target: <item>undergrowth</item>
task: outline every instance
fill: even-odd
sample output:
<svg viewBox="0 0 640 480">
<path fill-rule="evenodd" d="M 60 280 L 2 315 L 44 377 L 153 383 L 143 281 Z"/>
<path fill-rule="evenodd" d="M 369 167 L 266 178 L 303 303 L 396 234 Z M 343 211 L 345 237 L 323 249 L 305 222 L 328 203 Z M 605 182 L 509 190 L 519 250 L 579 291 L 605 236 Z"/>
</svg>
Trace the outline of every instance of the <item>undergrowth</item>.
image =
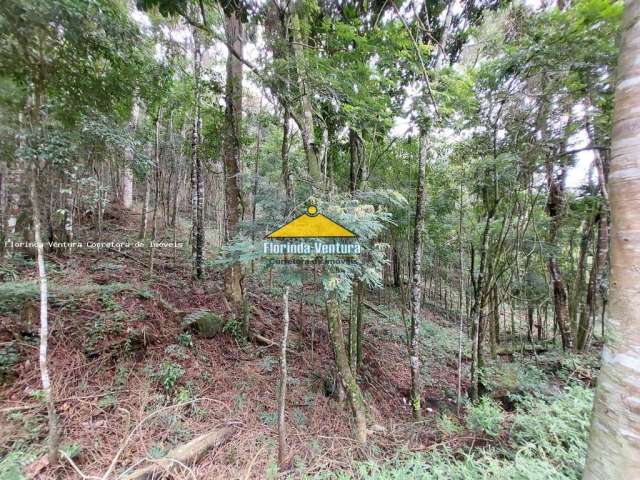
<svg viewBox="0 0 640 480">
<path fill-rule="evenodd" d="M 132 289 L 132 285 L 125 283 L 112 283 L 104 285 L 91 284 L 87 284 L 80 286 L 63 286 L 49 283 L 49 300 L 52 305 L 61 305 L 96 294 L 106 298 L 123 291 Z M 24 281 L 16 282 L 0 283 L 0 314 L 18 313 L 26 302 L 31 301 L 36 301 L 39 297 L 39 287 L 37 281 Z"/>
<path fill-rule="evenodd" d="M 358 464 L 353 471 L 325 473 L 306 478 L 321 479 L 422 480 L 438 480 L 442 479 L 461 480 L 487 478 L 505 480 L 571 480 L 581 478 L 587 446 L 589 421 L 593 396 L 593 391 L 579 385 L 566 388 L 562 394 L 550 400 L 528 396 L 522 399 L 513 417 L 506 444 L 496 444 L 482 448 L 477 448 L 468 453 L 467 449 L 455 450 L 445 447 L 426 454 L 401 454 L 393 461 L 383 464 L 368 462 Z M 490 402 L 483 408 L 495 411 L 495 406 Z"/>
</svg>

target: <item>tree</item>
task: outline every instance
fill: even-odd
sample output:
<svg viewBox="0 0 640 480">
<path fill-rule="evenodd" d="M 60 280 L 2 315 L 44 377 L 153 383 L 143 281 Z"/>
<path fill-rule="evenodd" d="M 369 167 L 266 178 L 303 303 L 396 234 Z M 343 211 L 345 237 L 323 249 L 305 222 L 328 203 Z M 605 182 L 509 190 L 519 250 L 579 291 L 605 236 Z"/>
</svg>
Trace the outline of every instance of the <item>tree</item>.
<svg viewBox="0 0 640 480">
<path fill-rule="evenodd" d="M 225 183 L 225 209 L 226 213 L 225 234 L 227 241 L 232 241 L 238 232 L 244 209 L 241 191 L 240 165 L 243 82 L 243 64 L 235 54 L 242 55 L 244 41 L 243 36 L 243 27 L 240 8 L 229 5 L 225 10 L 225 24 L 226 40 L 229 46 L 226 67 L 225 108 L 222 154 L 224 163 Z M 240 315 L 243 301 L 242 282 L 242 271 L 240 263 L 235 263 L 225 269 L 224 276 L 225 294 L 232 304 L 236 315 Z"/>
<path fill-rule="evenodd" d="M 287 454 L 286 431 L 286 421 L 285 417 L 286 405 L 287 369 L 287 346 L 289 323 L 289 286 L 286 286 L 283 296 L 283 330 L 280 347 L 281 348 L 280 361 L 280 375 L 278 391 L 278 463 L 281 469 L 284 467 Z"/>
<path fill-rule="evenodd" d="M 40 294 L 40 330 L 39 363 L 44 401 L 47 407 L 48 425 L 48 459 L 51 464 L 55 464 L 58 460 L 59 450 L 59 430 L 54 398 L 48 364 L 49 325 L 48 318 L 48 286 L 44 254 L 44 246 L 42 240 L 41 229 L 39 192 L 37 186 L 38 168 L 34 160 L 31 170 L 31 196 L 33 211 L 34 239 L 36 246 L 37 266 Z"/>
<path fill-rule="evenodd" d="M 134 177 L 133 173 L 134 153 L 133 145 L 129 144 L 126 148 L 124 161 L 122 191 L 122 200 L 124 208 L 131 209 L 133 204 L 133 187 Z M 131 117 L 128 126 L 130 135 L 134 135 L 138 125 L 140 114 L 139 98 L 134 97 L 132 106 Z"/>
<path fill-rule="evenodd" d="M 411 375 L 411 382 L 410 397 L 413 415 L 416 419 L 420 417 L 422 387 L 421 382 L 419 340 L 421 321 L 421 313 L 423 283 L 422 264 L 423 237 L 425 229 L 425 194 L 426 168 L 428 153 L 428 140 L 426 131 L 421 128 L 419 152 L 419 164 L 416 195 L 415 221 L 413 235 L 413 274 L 411 286 L 411 319 L 409 345 L 409 351 Z"/>
<path fill-rule="evenodd" d="M 640 130 L 640 65 L 637 60 L 640 55 L 640 0 L 627 0 L 625 10 L 621 51 L 619 57 L 613 126 L 611 164 L 608 187 L 612 220 L 611 233 L 611 298 L 607 322 L 608 326 L 594 406 L 588 455 L 583 479 L 603 480 L 614 478 L 635 478 L 640 470 L 640 411 L 638 403 L 640 392 L 640 276 L 639 221 L 638 212 L 640 208 Z"/>
<path fill-rule="evenodd" d="M 200 32 L 194 26 L 193 33 L 194 101 L 194 107 L 191 137 L 191 199 L 192 221 L 192 248 L 194 259 L 194 271 L 197 278 L 202 278 L 203 270 L 203 252 L 205 240 L 204 227 L 204 174 L 200 151 L 201 111 L 201 82 L 202 54 L 200 38 Z"/>
</svg>

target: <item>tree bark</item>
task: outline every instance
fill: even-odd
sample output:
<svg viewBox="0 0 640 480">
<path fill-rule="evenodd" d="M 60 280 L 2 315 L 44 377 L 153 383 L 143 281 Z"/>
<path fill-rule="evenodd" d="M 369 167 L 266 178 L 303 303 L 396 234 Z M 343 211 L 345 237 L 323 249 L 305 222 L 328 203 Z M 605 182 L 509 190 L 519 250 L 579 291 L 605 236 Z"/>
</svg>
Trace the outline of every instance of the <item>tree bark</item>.
<svg viewBox="0 0 640 480">
<path fill-rule="evenodd" d="M 242 201 L 240 185 L 241 122 L 242 118 L 243 72 L 243 64 L 229 49 L 226 66 L 226 85 L 225 92 L 226 102 L 223 139 L 223 160 L 224 164 L 226 219 L 225 226 L 225 238 L 227 242 L 232 241 L 238 232 L 239 222 L 242 217 Z M 236 263 L 225 269 L 224 278 L 225 294 L 235 310 L 236 315 L 241 315 L 242 299 L 242 279 L 241 266 Z M 225 29 L 227 41 L 234 50 L 242 55 L 243 45 L 243 29 L 239 12 L 233 10 L 226 13 Z"/>
<path fill-rule="evenodd" d="M 420 418 L 421 410 L 421 399 L 422 385 L 420 369 L 419 340 L 421 321 L 421 303 L 423 286 L 422 273 L 422 239 L 425 229 L 425 197 L 426 167 L 428 151 L 428 144 L 427 131 L 422 128 L 420 132 L 419 163 L 417 185 L 413 248 L 413 267 L 411 291 L 411 323 L 410 328 L 409 351 L 411 375 L 410 401 L 414 418 Z"/>
<path fill-rule="evenodd" d="M 294 199 L 294 194 L 289 159 L 289 130 L 290 114 L 289 109 L 285 106 L 283 117 L 283 125 L 281 150 L 282 172 L 283 182 L 285 189 L 286 202 L 285 209 L 285 215 L 287 215 L 293 207 Z"/>
<path fill-rule="evenodd" d="M 554 309 L 554 320 L 560 332 L 563 350 L 571 350 L 573 346 L 572 335 L 569 324 L 568 298 L 566 285 L 558 263 L 556 253 L 552 250 L 548 256 L 547 263 L 553 295 Z M 545 168 L 548 188 L 547 211 L 550 219 L 549 234 L 547 240 L 550 246 L 555 246 L 564 206 L 564 190 L 565 168 L 558 176 L 553 170 L 553 165 L 550 158 L 547 158 Z"/>
<path fill-rule="evenodd" d="M 17 236 L 19 228 L 19 218 L 27 196 L 23 190 L 24 180 L 24 176 L 28 173 L 25 160 L 19 156 L 15 157 L 14 164 L 8 166 L 6 175 L 5 208 L 6 221 L 4 223 L 4 239 L 7 243 L 8 248 L 4 250 L 4 255 L 8 257 L 12 255 L 14 251 L 13 242 L 18 241 Z M 26 136 L 24 132 L 26 128 L 24 114 L 19 112 L 19 123 L 20 129 L 15 138 L 19 148 L 23 148 L 26 143 Z"/>
<path fill-rule="evenodd" d="M 361 189 L 363 180 L 365 159 L 364 146 L 362 139 L 358 133 L 353 129 L 349 129 L 350 161 L 350 189 L 353 196 L 357 191 Z"/>
<path fill-rule="evenodd" d="M 602 364 L 594 404 L 590 440 L 584 476 L 584 480 L 626 479 L 637 478 L 640 466 L 640 247 L 640 166 L 640 64 L 637 60 L 640 54 L 640 0 L 627 0 L 622 25 L 623 38 L 619 59 L 613 123 L 611 168 L 609 178 L 609 192 L 612 221 L 611 238 L 611 296 L 607 326 L 607 335 L 602 355 Z"/>
<path fill-rule="evenodd" d="M 201 141 L 200 135 L 201 131 L 201 84 L 202 50 L 198 29 L 194 28 L 193 33 L 194 46 L 193 50 L 194 62 L 194 109 L 192 125 L 191 148 L 191 191 L 192 241 L 193 271 L 196 278 L 201 279 L 203 274 L 204 225 L 204 174 L 199 149 Z"/>
<path fill-rule="evenodd" d="M 124 166 L 122 184 L 122 195 L 123 205 L 125 209 L 131 209 L 133 205 L 133 171 L 134 153 L 133 144 L 129 144 L 125 150 Z M 128 127 L 129 135 L 133 137 L 137 128 L 140 114 L 140 107 L 138 99 L 135 97 L 132 107 L 131 116 Z M 129 139 L 133 142 L 133 138 Z"/>
<path fill-rule="evenodd" d="M 31 172 L 31 196 L 33 211 L 34 240 L 36 244 L 37 254 L 37 264 L 40 294 L 40 330 L 39 363 L 44 401 L 47 407 L 49 436 L 48 437 L 48 458 L 51 465 L 57 463 L 58 457 L 59 437 L 58 424 L 48 364 L 48 342 L 49 336 L 48 313 L 48 286 L 44 256 L 44 248 L 41 236 L 40 205 L 37 186 L 37 178 L 38 172 L 34 163 Z"/>
<path fill-rule="evenodd" d="M 156 119 L 154 155 L 154 182 L 155 186 L 154 191 L 154 201 L 152 219 L 151 245 L 149 259 L 149 270 L 151 275 L 153 273 L 155 246 L 155 242 L 157 238 L 157 216 L 160 192 L 160 178 L 161 174 L 160 155 L 160 138 L 161 116 L 161 108 L 158 108 Z"/>
<path fill-rule="evenodd" d="M 283 331 L 281 343 L 280 368 L 280 377 L 278 395 L 278 463 L 280 468 L 284 469 L 287 453 L 286 430 L 285 418 L 287 375 L 287 344 L 289 324 L 289 287 L 286 285 L 283 297 L 283 309 L 284 313 L 283 320 Z"/>
<path fill-rule="evenodd" d="M 574 284 L 573 285 L 571 299 L 569 305 L 569 316 L 571 323 L 571 331 L 575 333 L 575 340 L 576 348 L 580 349 L 579 343 L 581 334 L 580 330 L 584 328 L 582 313 L 585 307 L 581 307 L 581 300 L 585 292 L 585 284 L 584 279 L 585 275 L 586 261 L 594 223 L 590 215 L 589 217 L 583 221 L 583 225 Z M 591 279 L 590 279 L 586 286 L 587 297 L 589 297 L 590 291 Z M 595 278 L 593 283 L 595 286 Z"/>
<path fill-rule="evenodd" d="M 305 62 L 303 46 L 304 41 L 300 24 L 300 20 L 297 12 L 293 12 L 291 16 L 293 43 L 292 45 L 298 82 L 300 103 L 302 112 L 301 125 L 300 125 L 303 147 L 307 161 L 308 172 L 311 180 L 317 188 L 322 184 L 322 173 L 320 167 L 320 160 L 317 147 L 314 141 L 314 124 L 311 100 L 307 91 Z"/>
<path fill-rule="evenodd" d="M 363 281 L 358 281 L 356 289 L 356 316 L 357 330 L 356 353 L 356 357 L 357 355 L 355 374 L 360 370 L 363 362 L 364 320 L 365 322 L 363 308 L 365 296 L 365 287 Z"/>
<path fill-rule="evenodd" d="M 144 191 L 144 196 L 141 211 L 141 221 L 139 238 L 142 240 L 146 239 L 148 228 L 148 215 L 150 198 L 150 194 L 151 182 L 149 177 L 149 173 L 147 173 L 144 179 L 145 190 Z"/>
<path fill-rule="evenodd" d="M 345 340 L 342 328 L 342 324 L 336 296 L 334 291 L 328 293 L 327 304 L 327 315 L 329 326 L 329 330 L 335 357 L 338 377 L 338 383 L 343 385 L 346 391 L 347 397 L 353 413 L 355 421 L 355 437 L 358 442 L 363 445 L 367 443 L 366 404 L 363 395 L 350 367 L 349 361 L 345 347 Z"/>
</svg>

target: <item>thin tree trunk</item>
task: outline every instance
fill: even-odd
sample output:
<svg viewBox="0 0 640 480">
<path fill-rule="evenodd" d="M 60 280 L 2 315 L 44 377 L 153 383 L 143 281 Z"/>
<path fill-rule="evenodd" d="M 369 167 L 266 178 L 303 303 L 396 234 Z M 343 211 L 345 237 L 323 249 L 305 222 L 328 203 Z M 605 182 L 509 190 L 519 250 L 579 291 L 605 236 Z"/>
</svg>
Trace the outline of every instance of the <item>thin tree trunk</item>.
<svg viewBox="0 0 640 480">
<path fill-rule="evenodd" d="M 239 224 L 242 214 L 242 201 L 240 183 L 240 168 L 242 99 L 243 63 L 229 50 L 226 65 L 226 81 L 225 96 L 226 102 L 223 141 L 223 155 L 225 179 L 225 197 L 226 213 L 225 236 L 227 242 L 232 241 L 238 232 Z M 236 263 L 225 269 L 224 276 L 225 295 L 233 306 L 236 315 L 240 315 L 242 303 L 242 274 L 240 264 Z M 242 54 L 243 46 L 243 28 L 238 12 L 234 10 L 226 15 L 225 31 L 228 44 L 232 46 L 235 51 Z"/>
<path fill-rule="evenodd" d="M 463 229 L 464 211 L 463 196 L 464 162 L 462 165 L 463 172 L 460 178 L 459 199 L 459 214 L 458 237 L 459 273 L 459 292 L 458 305 L 459 309 L 458 342 L 457 400 L 456 402 L 457 412 L 459 415 L 462 404 L 462 356 L 463 344 L 464 322 L 463 298 L 465 293 L 464 284 L 464 266 L 463 243 L 462 235 Z"/>
<path fill-rule="evenodd" d="M 584 307 L 580 304 L 585 291 L 585 285 L 584 280 L 586 264 L 586 260 L 589 249 L 589 245 L 592 235 L 593 223 L 590 215 L 584 222 L 582 232 L 578 257 L 578 261 L 571 299 L 569 305 L 569 317 L 571 321 L 571 331 L 576 333 L 576 348 L 580 349 L 580 342 L 579 337 L 581 336 L 580 329 L 584 328 L 582 321 Z M 587 296 L 588 298 L 591 283 L 589 279 L 587 286 Z"/>
<path fill-rule="evenodd" d="M 201 113 L 201 82 L 202 50 L 198 31 L 195 27 L 193 31 L 194 79 L 194 109 L 192 127 L 191 150 L 191 189 L 192 241 L 193 271 L 196 278 L 201 279 L 203 274 L 204 225 L 204 175 L 200 153 Z"/>
<path fill-rule="evenodd" d="M 350 188 L 352 195 L 361 189 L 363 178 L 363 172 L 365 160 L 365 155 L 363 141 L 359 134 L 354 130 L 350 128 L 349 133 L 350 159 Z"/>
<path fill-rule="evenodd" d="M 357 300 L 354 298 L 356 294 L 357 286 L 352 285 L 352 290 L 350 306 L 348 338 L 348 354 L 350 366 L 353 374 L 357 378 L 356 374 L 357 358 L 357 337 L 358 333 L 357 328 L 357 319 L 355 301 Z"/>
<path fill-rule="evenodd" d="M 134 152 L 133 145 L 129 144 L 125 150 L 124 167 L 123 173 L 122 188 L 123 193 L 122 195 L 123 205 L 125 209 L 131 209 L 133 205 L 133 174 Z M 134 97 L 131 116 L 128 127 L 129 135 L 133 136 L 137 129 L 140 112 L 140 107 L 138 99 Z"/>
<path fill-rule="evenodd" d="M 255 160 L 252 187 L 252 209 L 251 213 L 252 225 L 251 236 L 252 242 L 255 242 L 256 236 L 256 220 L 258 189 L 260 166 L 262 131 L 261 117 L 262 113 L 262 96 L 260 100 L 260 105 L 257 118 L 257 128 L 256 143 Z M 251 268 L 253 274 L 255 271 L 255 263 L 252 259 Z"/>
<path fill-rule="evenodd" d="M 5 249 L 6 231 L 6 224 L 7 202 L 6 203 L 7 191 L 6 186 L 7 170 L 5 162 L 0 162 L 0 258 L 4 256 Z"/>
<path fill-rule="evenodd" d="M 356 350 L 356 355 L 357 357 L 355 375 L 360 370 L 363 362 L 364 321 L 364 311 L 363 307 L 365 298 L 365 287 L 362 281 L 357 281 L 356 312 L 357 333 Z"/>
<path fill-rule="evenodd" d="M 139 238 L 142 240 L 146 239 L 148 227 L 148 216 L 151 184 L 149 174 L 147 174 L 144 180 L 145 189 L 144 192 L 144 197 L 141 212 L 141 222 Z"/>
<path fill-rule="evenodd" d="M 497 288 L 494 284 L 494 286 L 489 293 L 489 304 L 490 308 L 489 315 L 490 321 L 489 326 L 490 330 L 489 334 L 490 338 L 490 354 L 492 359 L 497 358 L 497 348 L 499 332 L 499 324 L 498 301 Z"/>
<path fill-rule="evenodd" d="M 560 332 L 562 343 L 563 350 L 571 350 L 573 346 L 572 334 L 569 323 L 569 315 L 567 290 L 565 282 L 557 260 L 556 253 L 552 250 L 549 255 L 547 261 L 547 267 L 549 272 L 554 305 L 554 320 Z M 560 227 L 560 223 L 564 206 L 564 174 L 556 175 L 551 161 L 548 157 L 545 165 L 548 189 L 547 210 L 550 220 L 549 233 L 547 241 L 549 245 L 555 245 L 557 240 L 557 234 Z"/>
<path fill-rule="evenodd" d="M 420 366 L 419 338 L 421 322 L 421 304 L 423 284 L 422 277 L 422 238 L 425 228 L 425 199 L 426 167 L 428 151 L 428 139 L 426 130 L 421 129 L 420 136 L 418 177 L 417 181 L 416 204 L 413 246 L 413 270 L 411 292 L 411 320 L 409 346 L 411 377 L 410 399 L 414 418 L 420 418 L 421 412 L 421 398 L 422 386 Z"/>
<path fill-rule="evenodd" d="M 157 231 L 157 214 L 159 201 L 160 187 L 160 173 L 161 169 L 160 162 L 160 140 L 159 136 L 160 132 L 161 116 L 161 109 L 159 108 L 157 113 L 155 135 L 155 146 L 154 151 L 155 155 L 154 176 L 155 183 L 154 196 L 154 203 L 152 219 L 152 227 L 149 266 L 150 274 L 153 273 L 155 246 Z"/>
<path fill-rule="evenodd" d="M 306 72 L 303 45 L 304 40 L 302 34 L 299 17 L 297 12 L 293 12 L 291 16 L 293 43 L 292 45 L 295 62 L 295 67 L 297 75 L 302 114 L 300 127 L 302 139 L 303 147 L 307 161 L 308 172 L 311 180 L 315 186 L 320 186 L 322 182 L 322 171 L 321 173 L 318 151 L 314 141 L 314 124 L 311 100 L 307 91 L 306 78 Z"/>
<path fill-rule="evenodd" d="M 627 0 L 622 28 L 623 36 L 618 67 L 618 83 L 616 88 L 613 122 L 611 168 L 609 178 L 609 190 L 612 221 L 611 244 L 611 299 L 610 314 L 607 320 L 608 333 L 602 353 L 602 364 L 595 397 L 589 446 L 584 474 L 584 480 L 630 479 L 639 477 L 640 465 L 640 335 L 640 245 L 640 147 L 640 64 L 638 60 L 640 53 L 640 0 Z"/>
<path fill-rule="evenodd" d="M 282 171 L 283 182 L 285 189 L 286 202 L 285 209 L 285 216 L 289 213 L 293 206 L 294 196 L 292 180 L 289 162 L 289 128 L 290 114 L 289 110 L 286 106 L 284 110 L 281 151 Z"/>
<path fill-rule="evenodd" d="M 278 462 L 280 469 L 284 469 L 287 452 L 286 430 L 285 417 L 286 398 L 287 378 L 287 344 L 289 324 L 289 287 L 286 285 L 283 297 L 284 312 L 283 321 L 283 331 L 281 343 L 280 370 L 280 377 L 278 395 Z"/>
<path fill-rule="evenodd" d="M 40 205 L 37 187 L 37 169 L 34 164 L 31 173 L 31 196 L 33 212 L 34 239 L 37 247 L 37 264 L 40 293 L 40 332 L 39 363 L 44 401 L 47 407 L 49 435 L 48 440 L 48 457 L 51 464 L 57 464 L 59 443 L 58 423 L 55 408 L 55 403 L 48 365 L 48 339 L 49 335 L 48 314 L 48 286 L 44 256 L 44 249 L 41 237 Z"/>
<path fill-rule="evenodd" d="M 363 445 L 367 443 L 366 404 L 363 395 L 350 367 L 349 361 L 345 347 L 345 341 L 343 333 L 336 293 L 333 291 L 329 293 L 327 300 L 327 315 L 328 319 L 330 336 L 334 352 L 338 377 L 337 383 L 343 385 L 346 390 L 347 397 L 353 413 L 355 421 L 355 436 L 357 441 Z"/>
</svg>

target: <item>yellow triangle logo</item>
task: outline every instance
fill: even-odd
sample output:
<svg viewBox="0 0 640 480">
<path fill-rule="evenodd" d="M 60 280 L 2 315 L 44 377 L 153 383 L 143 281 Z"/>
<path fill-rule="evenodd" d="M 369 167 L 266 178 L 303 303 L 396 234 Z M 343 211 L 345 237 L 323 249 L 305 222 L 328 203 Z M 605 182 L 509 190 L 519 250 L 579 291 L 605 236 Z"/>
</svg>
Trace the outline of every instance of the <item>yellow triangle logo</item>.
<svg viewBox="0 0 640 480">
<path fill-rule="evenodd" d="M 317 211 L 316 206 L 308 206 L 307 211 L 265 237 L 270 239 L 283 238 L 353 238 L 357 235 Z"/>
</svg>

